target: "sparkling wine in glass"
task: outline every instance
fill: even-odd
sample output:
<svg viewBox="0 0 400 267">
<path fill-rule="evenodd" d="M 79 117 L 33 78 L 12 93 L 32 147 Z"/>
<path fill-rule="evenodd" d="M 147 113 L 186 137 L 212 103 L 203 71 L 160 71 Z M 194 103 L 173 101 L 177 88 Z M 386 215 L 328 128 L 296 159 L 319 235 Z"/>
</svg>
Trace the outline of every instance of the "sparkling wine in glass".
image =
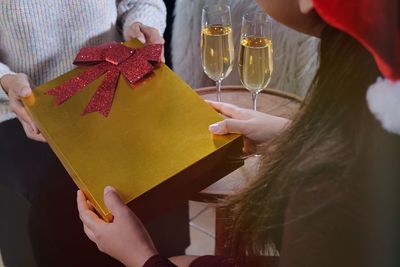
<svg viewBox="0 0 400 267">
<path fill-rule="evenodd" d="M 251 92 L 253 103 L 253 110 L 257 110 L 257 97 L 260 92 L 267 87 L 270 81 L 273 68 L 273 52 L 271 36 L 271 27 L 272 22 L 270 17 L 263 12 L 256 12 L 254 13 L 249 13 L 243 16 L 241 33 L 241 37 L 238 64 L 239 62 L 239 73 L 241 81 L 244 87 Z"/>
<path fill-rule="evenodd" d="M 231 73 L 234 59 L 234 49 L 232 33 L 230 8 L 229 6 L 217 4 L 218 5 L 208 5 L 203 8 L 202 15 L 201 47 L 201 57 L 203 69 L 207 76 L 211 79 L 216 82 L 217 92 L 217 101 L 221 102 L 221 88 L 222 80 L 226 78 Z"/>
</svg>

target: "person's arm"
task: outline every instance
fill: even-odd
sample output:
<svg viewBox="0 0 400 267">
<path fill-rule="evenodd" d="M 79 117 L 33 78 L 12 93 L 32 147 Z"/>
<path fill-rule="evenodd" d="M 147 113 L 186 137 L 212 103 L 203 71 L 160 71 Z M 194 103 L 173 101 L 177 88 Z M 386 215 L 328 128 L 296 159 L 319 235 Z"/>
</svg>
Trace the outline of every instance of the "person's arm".
<svg viewBox="0 0 400 267">
<path fill-rule="evenodd" d="M 164 43 L 162 36 L 166 27 L 166 8 L 164 2 L 161 0 L 117 0 L 118 10 L 118 18 L 122 25 L 122 30 L 125 40 L 128 40 L 136 37 L 144 43 Z M 140 26 L 143 25 L 148 26 L 149 37 L 139 33 L 141 32 Z"/>
<path fill-rule="evenodd" d="M 229 257 L 221 256 L 210 255 L 202 256 L 188 256 L 190 255 L 175 256 L 168 259 L 158 255 L 150 257 L 142 267 L 205 267 L 203 266 L 212 267 L 233 267 L 238 266 L 236 262 L 233 258 Z M 271 265 L 266 262 L 252 262 L 251 266 L 256 267 L 260 266 L 275 267 L 275 265 Z"/>
<path fill-rule="evenodd" d="M 185 255 L 172 257 L 168 259 L 159 255 L 147 231 L 138 217 L 123 202 L 114 188 L 106 187 L 104 193 L 104 201 L 113 216 L 112 222 L 106 222 L 99 217 L 94 211 L 93 207 L 81 191 L 78 191 L 77 200 L 79 215 L 83 223 L 83 228 L 88 238 L 94 242 L 100 250 L 118 260 L 128 267 L 187 267 L 218 266 L 233 267 L 235 262 L 232 258 L 212 256 L 189 256 Z M 170 242 L 174 242 L 172 238 Z"/>
<path fill-rule="evenodd" d="M 238 133 L 244 135 L 244 153 L 252 153 L 256 152 L 256 145 L 267 142 L 278 135 L 290 125 L 291 121 L 287 119 L 248 109 L 240 108 L 231 104 L 221 102 L 207 101 L 215 110 L 219 112 L 227 118 L 224 120 L 211 125 L 210 125 L 209 129 L 213 134 L 220 135 L 231 133 Z"/>
<path fill-rule="evenodd" d="M 113 216 L 112 222 L 106 222 L 99 217 L 94 211 L 93 205 L 87 200 L 82 192 L 78 190 L 77 199 L 77 204 L 80 218 L 83 223 L 83 228 L 88 238 L 94 242 L 101 251 L 118 260 L 128 267 L 201 267 L 205 266 L 210 267 L 232 267 L 237 266 L 236 260 L 230 257 L 209 255 L 205 256 L 191 256 L 187 255 L 175 256 L 168 259 L 159 255 L 147 231 L 140 220 L 127 205 L 123 203 L 116 190 L 110 187 L 106 187 L 104 191 L 104 201 Z M 248 259 L 249 266 L 257 267 L 262 266 L 274 267 L 278 266 L 278 257 L 252 257 Z M 172 238 L 170 242 L 175 242 Z"/>
<path fill-rule="evenodd" d="M 113 216 L 112 222 L 107 222 L 103 220 L 94 212 L 94 208 L 87 200 L 82 192 L 78 190 L 77 201 L 79 216 L 83 223 L 83 229 L 88 238 L 95 243 L 100 251 L 107 254 L 121 262 L 128 267 L 141 267 L 151 258 L 158 254 L 149 234 L 140 220 L 123 202 L 114 188 L 110 187 L 106 187 L 104 191 L 104 201 L 107 207 Z"/>
<path fill-rule="evenodd" d="M 319 66 L 319 39 L 299 32 L 289 28 L 277 21 L 274 21 L 272 29 L 272 37 L 274 44 L 274 69 L 269 87 L 276 88 L 304 97 L 308 90 Z"/>
<path fill-rule="evenodd" d="M 302 97 L 306 96 L 307 92 L 311 85 L 314 78 L 319 67 L 319 45 L 320 41 L 318 38 L 305 35 L 300 33 L 301 36 L 298 41 L 294 56 L 295 56 L 295 61 L 293 66 L 289 66 L 294 69 L 294 75 L 293 86 L 296 87 L 294 93 Z"/>
<path fill-rule="evenodd" d="M 180 265 L 176 265 L 171 261 L 168 259 L 160 255 L 155 255 L 151 257 L 144 263 L 143 267 L 173 267 L 182 266 Z"/>
<path fill-rule="evenodd" d="M 12 71 L 11 71 L 9 67 L 3 63 L 0 62 L 0 82 L 2 78 L 2 77 L 6 75 L 11 75 L 16 74 Z M 0 101 L 7 101 L 9 100 L 7 92 L 6 92 L 4 87 L 3 89 L 1 82 L 0 83 Z"/>
<path fill-rule="evenodd" d="M 9 110 L 9 98 L 4 88 L 3 89 L 0 82 L 0 123 L 7 120 L 14 118 L 15 118 L 15 115 L 11 112 Z M 8 66 L 0 62 L 0 80 L 1 82 L 1 78 L 5 75 L 12 74 L 16 74 L 10 70 Z"/>
<path fill-rule="evenodd" d="M 32 92 L 28 77 L 24 74 L 17 74 L 10 70 L 8 66 L 0 62 L 0 122 L 4 120 L 13 118 L 13 112 L 21 123 L 28 138 L 32 139 L 37 141 L 46 142 L 46 141 L 40 132 L 37 127 L 28 114 L 23 105 L 21 101 L 21 98 L 30 96 Z"/>
</svg>

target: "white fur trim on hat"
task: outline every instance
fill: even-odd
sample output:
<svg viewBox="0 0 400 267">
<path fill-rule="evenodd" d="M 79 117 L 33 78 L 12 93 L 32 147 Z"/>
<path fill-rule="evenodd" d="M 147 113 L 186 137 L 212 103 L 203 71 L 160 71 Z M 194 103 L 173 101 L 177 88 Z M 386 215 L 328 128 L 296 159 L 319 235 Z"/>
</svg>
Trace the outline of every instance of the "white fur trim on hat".
<svg viewBox="0 0 400 267">
<path fill-rule="evenodd" d="M 377 120 L 379 120 L 383 128 L 389 132 L 394 133 L 400 135 L 400 81 L 391 81 L 387 79 L 378 78 L 376 82 L 370 86 L 367 92 L 367 100 L 370 111 L 373 113 Z"/>
</svg>

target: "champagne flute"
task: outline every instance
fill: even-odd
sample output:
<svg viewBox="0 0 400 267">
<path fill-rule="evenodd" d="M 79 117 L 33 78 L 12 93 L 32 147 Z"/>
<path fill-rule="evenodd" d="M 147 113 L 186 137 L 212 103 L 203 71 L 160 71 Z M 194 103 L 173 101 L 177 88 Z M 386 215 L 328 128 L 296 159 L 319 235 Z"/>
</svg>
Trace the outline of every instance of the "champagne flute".
<svg viewBox="0 0 400 267">
<path fill-rule="evenodd" d="M 247 13 L 243 16 L 242 23 L 239 57 L 239 71 L 240 79 L 244 87 L 251 92 L 253 103 L 253 110 L 257 110 L 257 96 L 270 83 L 273 66 L 273 53 L 271 36 L 272 26 L 271 18 L 263 12 Z"/>
<path fill-rule="evenodd" d="M 207 76 L 216 82 L 217 94 L 217 101 L 221 102 L 221 88 L 222 80 L 226 78 L 231 73 L 234 59 L 234 49 L 232 33 L 230 7 L 226 5 L 218 4 L 216 5 L 208 5 L 203 8 L 202 13 L 201 49 L 201 57 L 203 69 Z"/>
</svg>

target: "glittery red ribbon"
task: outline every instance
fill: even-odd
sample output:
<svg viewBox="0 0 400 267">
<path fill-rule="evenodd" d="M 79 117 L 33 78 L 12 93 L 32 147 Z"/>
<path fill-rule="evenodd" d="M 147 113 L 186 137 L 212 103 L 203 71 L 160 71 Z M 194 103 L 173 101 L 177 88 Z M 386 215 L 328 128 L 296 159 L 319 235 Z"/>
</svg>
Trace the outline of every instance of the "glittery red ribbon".
<svg viewBox="0 0 400 267">
<path fill-rule="evenodd" d="M 148 45 L 141 48 L 135 49 L 114 42 L 96 47 L 87 47 L 80 50 L 74 61 L 74 65 L 95 65 L 79 75 L 48 91 L 44 94 L 55 96 L 55 103 L 57 106 L 62 104 L 85 87 L 105 73 L 105 78 L 93 96 L 83 112 L 82 115 L 96 111 L 100 112 L 103 116 L 107 117 L 111 109 L 112 104 L 120 73 L 128 80 L 128 82 L 132 85 L 153 71 L 154 67 L 151 63 L 160 63 L 162 49 L 162 45 Z"/>
</svg>

